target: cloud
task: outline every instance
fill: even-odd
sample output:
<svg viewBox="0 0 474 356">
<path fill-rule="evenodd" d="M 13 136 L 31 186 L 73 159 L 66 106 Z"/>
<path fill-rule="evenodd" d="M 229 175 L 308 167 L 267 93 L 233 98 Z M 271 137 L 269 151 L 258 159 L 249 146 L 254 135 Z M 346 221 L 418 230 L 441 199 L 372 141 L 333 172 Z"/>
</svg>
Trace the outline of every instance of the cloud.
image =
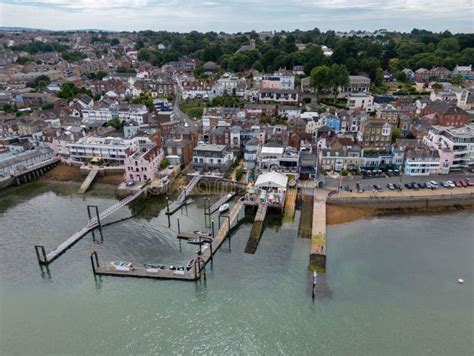
<svg viewBox="0 0 474 356">
<path fill-rule="evenodd" d="M 231 32 L 255 30 L 306 29 L 317 27 L 323 30 L 330 29 L 340 30 L 361 29 L 371 30 L 381 28 L 409 31 L 413 28 L 424 28 L 436 31 L 448 29 L 454 32 L 473 32 L 473 24 L 471 19 L 474 15 L 471 0 L 451 0 L 435 4 L 428 0 L 400 0 L 396 2 L 388 0 L 200 0 L 1 0 L 0 9 L 1 23 L 5 26 L 19 26 L 52 29 L 68 29 L 95 28 L 115 30 L 141 30 L 145 29 L 179 31 L 199 30 L 204 31 L 224 31 Z"/>
</svg>

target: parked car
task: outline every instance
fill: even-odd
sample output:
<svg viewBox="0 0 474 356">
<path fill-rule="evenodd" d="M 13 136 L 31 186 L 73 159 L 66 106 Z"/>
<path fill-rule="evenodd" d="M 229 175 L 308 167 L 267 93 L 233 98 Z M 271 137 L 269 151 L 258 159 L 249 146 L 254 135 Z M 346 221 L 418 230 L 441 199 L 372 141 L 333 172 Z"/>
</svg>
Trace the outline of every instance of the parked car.
<svg viewBox="0 0 474 356">
<path fill-rule="evenodd" d="M 456 187 L 463 187 L 462 183 L 458 180 L 454 181 L 455 188 Z"/>
<path fill-rule="evenodd" d="M 412 187 L 414 190 L 418 190 L 420 189 L 419 185 L 415 182 L 411 182 Z"/>
<path fill-rule="evenodd" d="M 405 187 L 408 189 L 413 189 L 413 187 L 412 183 L 405 183 Z"/>
<path fill-rule="evenodd" d="M 422 182 L 420 182 L 419 184 L 418 182 L 418 187 L 421 189 L 425 189 L 427 188 L 426 183 Z"/>
<path fill-rule="evenodd" d="M 430 182 L 426 182 L 425 184 L 425 188 L 427 189 L 431 189 L 433 190 L 434 188 Z"/>
<path fill-rule="evenodd" d="M 379 191 L 377 192 L 381 192 L 382 190 L 381 186 L 380 186 L 376 184 L 373 185 L 374 190 Z"/>
<path fill-rule="evenodd" d="M 394 184 L 390 183 L 388 183 L 387 186 L 388 189 L 391 190 L 395 190 L 395 188 Z"/>
<path fill-rule="evenodd" d="M 402 187 L 401 184 L 397 183 L 395 183 L 393 184 L 395 189 L 399 191 L 402 191 Z"/>
<path fill-rule="evenodd" d="M 126 182 L 126 186 L 132 186 L 136 183 L 132 180 L 130 180 Z"/>
<path fill-rule="evenodd" d="M 453 181 L 447 181 L 447 185 L 448 184 L 450 188 L 455 188 L 456 186 Z"/>
<path fill-rule="evenodd" d="M 441 181 L 440 185 L 445 188 L 450 188 L 450 186 L 448 182 L 446 181 Z"/>
<path fill-rule="evenodd" d="M 463 187 L 468 187 L 469 185 L 468 184 L 465 180 L 461 180 L 459 181 Z"/>
<path fill-rule="evenodd" d="M 438 183 L 435 181 L 431 181 L 429 182 L 433 187 L 437 188 L 438 187 Z"/>
</svg>

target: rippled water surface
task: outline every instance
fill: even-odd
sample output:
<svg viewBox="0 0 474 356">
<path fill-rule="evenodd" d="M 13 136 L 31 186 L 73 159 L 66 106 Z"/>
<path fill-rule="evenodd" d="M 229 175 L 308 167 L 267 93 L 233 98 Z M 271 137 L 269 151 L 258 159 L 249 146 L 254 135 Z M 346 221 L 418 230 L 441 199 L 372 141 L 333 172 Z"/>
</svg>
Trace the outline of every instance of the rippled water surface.
<svg viewBox="0 0 474 356">
<path fill-rule="evenodd" d="M 243 253 L 252 226 L 244 222 L 233 235 L 230 246 L 226 241 L 216 256 L 213 268 L 208 268 L 206 282 L 195 283 L 104 277 L 94 281 L 89 260 L 90 250 L 95 248 L 102 262 L 120 259 L 136 263 L 155 262 L 183 265 L 198 248 L 176 240 L 176 218 L 180 217 L 182 230 L 204 229 L 204 218 L 201 199 L 173 217 L 169 229 L 166 215 L 156 209 L 164 203 L 156 199 L 148 203 L 139 216 L 104 228 L 104 241 L 86 236 L 50 266 L 49 271 L 42 272 L 37 264 L 33 246 L 38 243 L 52 249 L 86 223 L 86 204 L 98 205 L 102 210 L 116 202 L 112 194 L 93 190 L 84 197 L 70 193 L 75 189 L 30 185 L 0 194 L 0 279 L 0 354 L 125 354 L 136 353 L 159 354 L 289 354 L 293 355 L 400 354 L 470 354 L 474 348 L 474 216 L 473 212 L 433 215 L 399 216 L 368 219 L 328 228 L 328 273 L 319 276 L 317 298 L 312 302 L 307 269 L 310 241 L 297 239 L 297 223 L 282 223 L 272 215 L 255 255 Z M 129 216 L 137 211 L 124 208 L 106 222 Z M 464 286 L 457 283 L 459 276 L 465 279 Z"/>
</svg>

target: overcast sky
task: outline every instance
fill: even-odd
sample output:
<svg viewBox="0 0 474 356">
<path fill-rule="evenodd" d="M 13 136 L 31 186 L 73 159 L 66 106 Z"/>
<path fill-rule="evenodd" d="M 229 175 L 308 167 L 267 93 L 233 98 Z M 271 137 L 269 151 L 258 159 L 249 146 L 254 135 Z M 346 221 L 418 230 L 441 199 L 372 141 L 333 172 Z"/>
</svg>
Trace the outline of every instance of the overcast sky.
<svg viewBox="0 0 474 356">
<path fill-rule="evenodd" d="M 256 30 L 289 30 L 298 29 L 305 30 L 317 27 L 322 30 L 371 30 L 385 28 L 389 30 L 410 31 L 414 28 L 420 28 L 436 31 L 449 30 L 453 32 L 474 32 L 474 11 L 473 0 L 285 0 L 46 0 L 0 0 L 0 17 L 2 26 L 15 26 L 57 30 L 74 29 L 135 30 L 163 30 L 184 32 L 192 30 L 234 32 Z"/>
</svg>

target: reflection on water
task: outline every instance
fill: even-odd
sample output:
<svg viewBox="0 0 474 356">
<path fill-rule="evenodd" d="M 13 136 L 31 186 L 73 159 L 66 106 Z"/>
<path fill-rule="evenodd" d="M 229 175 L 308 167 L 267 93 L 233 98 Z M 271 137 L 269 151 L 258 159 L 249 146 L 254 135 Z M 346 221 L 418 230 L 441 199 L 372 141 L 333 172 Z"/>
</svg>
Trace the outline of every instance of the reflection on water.
<svg viewBox="0 0 474 356">
<path fill-rule="evenodd" d="M 93 276 L 89 258 L 90 249 L 96 250 L 101 261 L 126 260 L 138 265 L 144 263 L 184 264 L 196 251 L 196 246 L 180 243 L 176 237 L 178 216 L 182 231 L 206 230 L 201 198 L 170 218 L 170 227 L 163 210 L 164 198 L 142 200 L 106 219 L 104 224 L 123 219 L 103 228 L 103 242 L 89 234 L 47 268 L 38 266 L 33 246 L 40 243 L 50 250 L 80 228 L 87 220 L 86 204 L 97 205 L 101 211 L 118 201 L 112 193 L 94 192 L 79 196 L 63 187 L 37 186 L 30 184 L 0 195 L 0 326 L 0 350 L 2 354 L 131 354 L 293 354 L 297 355 L 332 354 L 468 354 L 473 350 L 474 316 L 474 271 L 472 258 L 474 222 L 473 212 L 412 217 L 402 216 L 374 218 L 328 228 L 327 274 L 318 274 L 314 302 L 311 297 L 312 274 L 308 272 L 310 241 L 297 238 L 299 211 L 294 222 L 282 222 L 277 215 L 270 214 L 255 255 L 243 253 L 251 228 L 251 214 L 235 228 L 231 239 L 223 245 L 206 271 L 206 278 L 196 283 Z M 461 286 L 456 281 L 461 275 L 466 282 Z M 212 218 L 217 223 L 219 219 L 215 214 Z"/>
</svg>

